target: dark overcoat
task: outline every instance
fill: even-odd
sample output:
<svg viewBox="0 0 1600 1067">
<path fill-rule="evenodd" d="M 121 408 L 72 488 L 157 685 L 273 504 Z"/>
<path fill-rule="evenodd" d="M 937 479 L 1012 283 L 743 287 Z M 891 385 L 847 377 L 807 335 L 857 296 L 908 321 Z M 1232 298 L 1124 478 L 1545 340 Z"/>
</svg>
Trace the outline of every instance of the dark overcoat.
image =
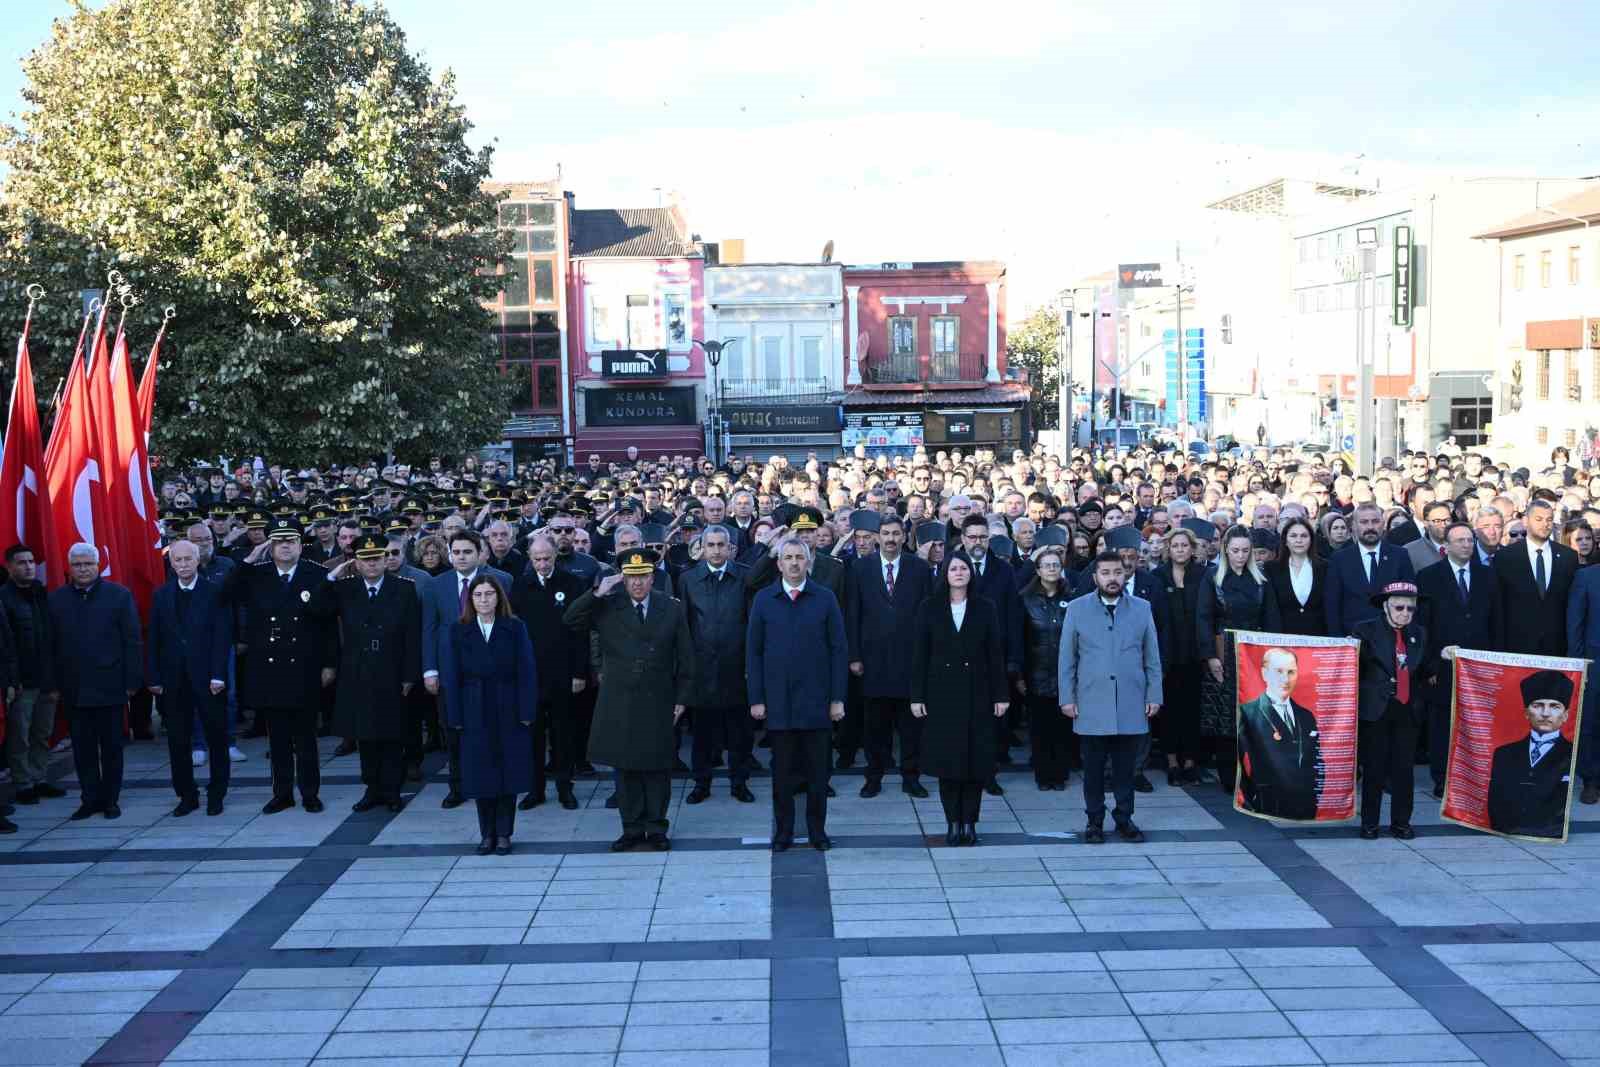
<svg viewBox="0 0 1600 1067">
<path fill-rule="evenodd" d="M 536 665 L 527 629 L 519 618 L 497 618 L 486 643 L 476 621 L 453 623 L 447 633 L 441 660 L 441 690 L 450 694 L 445 703 L 448 727 L 460 730 L 461 793 L 468 798 L 485 799 L 532 791 L 534 779 L 531 729 L 536 716 L 539 690 Z"/>
<path fill-rule="evenodd" d="M 310 609 L 311 592 L 327 584 L 327 569 L 302 557 L 287 585 L 280 580 L 275 563 L 239 564 L 223 580 L 224 597 L 235 604 L 244 621 L 238 632 L 246 650 L 239 656 L 240 705 L 253 708 L 302 708 L 320 699 L 322 669 L 336 666 L 337 642 L 335 627 L 329 619 L 314 615 Z"/>
<path fill-rule="evenodd" d="M 920 770 L 939 779 L 966 782 L 986 781 L 993 773 L 996 759 L 994 704 L 1009 700 L 1003 650 L 1004 638 L 995 606 L 985 597 L 969 597 L 961 630 L 956 630 L 948 600 L 941 596 L 924 599 L 916 615 L 912 640 L 911 702 L 926 705 L 920 756 Z"/>
<path fill-rule="evenodd" d="M 334 731 L 341 736 L 361 741 L 405 741 L 408 733 L 402 686 L 421 684 L 421 608 L 412 581 L 390 574 L 383 579 L 376 597 L 368 597 L 366 582 L 358 577 L 326 583 L 312 595 L 311 611 L 322 618 L 337 618 L 342 639 L 335 694 Z"/>
<path fill-rule="evenodd" d="M 780 581 L 761 589 L 752 602 L 746 642 L 746 672 L 750 703 L 765 705 L 768 731 L 830 729 L 829 705 L 847 699 L 847 640 L 842 612 L 830 589 L 808 579 L 797 598 L 790 599 Z"/>
<path fill-rule="evenodd" d="M 645 623 L 640 623 L 624 585 L 620 583 L 603 598 L 588 590 L 567 609 L 565 623 L 575 629 L 591 629 L 597 638 L 601 659 L 601 677 L 587 754 L 590 761 L 624 770 L 671 771 L 675 752 L 673 705 L 688 705 L 694 668 L 692 643 L 682 604 L 655 590 L 649 594 Z"/>
<path fill-rule="evenodd" d="M 55 671 L 65 707 L 110 707 L 126 704 L 130 694 L 145 684 L 140 625 L 133 598 L 126 587 L 101 578 L 83 591 L 69 583 L 50 592 L 48 600 Z"/>
<path fill-rule="evenodd" d="M 684 606 L 694 648 L 696 667 L 690 703 L 700 707 L 722 707 L 746 705 L 745 652 L 748 601 L 745 592 L 746 567 L 732 561 L 727 562 L 721 579 L 714 578 L 708 565 L 703 560 L 681 575 L 677 584 L 678 595 Z"/>
</svg>

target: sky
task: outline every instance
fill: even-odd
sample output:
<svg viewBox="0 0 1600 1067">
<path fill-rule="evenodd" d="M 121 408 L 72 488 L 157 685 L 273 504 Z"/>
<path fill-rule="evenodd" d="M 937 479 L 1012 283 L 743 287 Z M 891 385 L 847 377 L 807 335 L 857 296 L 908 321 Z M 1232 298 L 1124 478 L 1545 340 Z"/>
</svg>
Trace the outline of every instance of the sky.
<svg viewBox="0 0 1600 1067">
<path fill-rule="evenodd" d="M 453 70 L 478 143 L 494 143 L 497 179 L 560 178 L 580 207 L 641 207 L 679 196 L 692 229 L 707 240 L 744 237 L 750 260 L 815 261 L 829 239 L 844 263 L 993 258 L 1006 261 L 1014 309 L 1119 262 L 1169 259 L 1207 201 L 1283 175 L 1403 186 L 1423 175 L 1600 175 L 1600 81 L 1585 42 L 1600 32 L 1600 5 L 1588 2 L 1219 0 L 1057 0 L 781 2 L 592 3 L 390 0 L 387 9 L 434 72 Z M 0 29 L 0 53 L 17 60 L 43 40 L 66 0 L 14 0 Z M 21 70 L 0 63 L 0 110 L 20 111 Z"/>
</svg>

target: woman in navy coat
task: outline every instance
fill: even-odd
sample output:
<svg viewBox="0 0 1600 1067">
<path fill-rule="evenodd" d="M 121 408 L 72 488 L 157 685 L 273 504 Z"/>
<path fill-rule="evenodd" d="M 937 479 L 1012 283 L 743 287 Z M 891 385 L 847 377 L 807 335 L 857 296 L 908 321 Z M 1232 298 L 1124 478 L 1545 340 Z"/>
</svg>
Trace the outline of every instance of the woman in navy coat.
<svg viewBox="0 0 1600 1067">
<path fill-rule="evenodd" d="M 532 790 L 534 775 L 531 731 L 536 716 L 538 692 L 532 645 L 523 622 L 512 614 L 506 593 L 495 579 L 482 573 L 468 586 L 469 609 L 450 628 L 445 653 L 441 658 L 441 679 L 448 726 L 460 732 L 462 795 L 476 800 L 481 839 L 477 854 L 510 853 L 517 795 Z"/>
</svg>

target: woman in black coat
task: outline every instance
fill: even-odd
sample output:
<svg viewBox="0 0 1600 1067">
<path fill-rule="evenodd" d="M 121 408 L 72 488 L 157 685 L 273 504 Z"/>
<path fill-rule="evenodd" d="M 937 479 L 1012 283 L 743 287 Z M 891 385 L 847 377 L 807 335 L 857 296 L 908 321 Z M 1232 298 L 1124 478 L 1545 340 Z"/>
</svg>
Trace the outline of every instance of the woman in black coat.
<svg viewBox="0 0 1600 1067">
<path fill-rule="evenodd" d="M 1252 559 L 1253 545 L 1250 530 L 1235 524 L 1223 537 L 1217 569 L 1201 591 L 1197 622 L 1197 641 L 1200 655 L 1206 659 L 1207 672 L 1203 675 L 1201 733 L 1213 743 L 1220 785 L 1225 793 L 1233 794 L 1237 761 L 1236 723 L 1237 681 L 1234 644 L 1227 634 L 1228 629 L 1277 633 L 1282 628 L 1277 603 L 1264 576 Z"/>
<path fill-rule="evenodd" d="M 1282 632 L 1308 636 L 1326 636 L 1326 620 L 1324 598 L 1327 580 L 1327 563 L 1315 555 L 1316 535 L 1309 520 L 1295 515 L 1285 523 L 1280 534 L 1279 557 L 1265 565 L 1263 570 L 1278 607 Z"/>
<path fill-rule="evenodd" d="M 996 763 L 995 719 L 1003 717 L 1008 706 L 1008 684 L 1003 665 L 1003 636 L 994 605 L 986 598 L 969 595 L 973 569 L 962 556 L 948 557 L 940 582 L 918 608 L 912 641 L 911 713 L 923 722 L 920 769 L 936 777 L 947 818 L 946 844 L 974 845 L 984 783 L 993 776 Z"/>
<path fill-rule="evenodd" d="M 1174 786 L 1200 783 L 1201 773 L 1196 761 L 1206 755 L 1201 733 L 1201 696 L 1204 661 L 1196 627 L 1201 596 L 1209 594 L 1214 572 L 1201 556 L 1200 540 L 1190 529 L 1176 528 L 1168 536 L 1168 560 L 1154 570 L 1154 585 L 1157 595 L 1166 595 L 1169 638 L 1168 658 L 1163 664 L 1163 707 L 1157 721 L 1168 763 L 1168 784 Z"/>
<path fill-rule="evenodd" d="M 1064 565 L 1066 553 L 1062 546 L 1043 546 L 1036 552 L 1033 562 L 1035 574 L 1021 592 L 1024 630 L 1024 671 L 1017 685 L 1028 707 L 1033 770 L 1039 791 L 1064 791 L 1070 774 L 1070 763 L 1077 759 L 1077 737 L 1068 718 L 1061 713 L 1058 698 L 1059 646 L 1066 607 L 1072 596 Z"/>
</svg>

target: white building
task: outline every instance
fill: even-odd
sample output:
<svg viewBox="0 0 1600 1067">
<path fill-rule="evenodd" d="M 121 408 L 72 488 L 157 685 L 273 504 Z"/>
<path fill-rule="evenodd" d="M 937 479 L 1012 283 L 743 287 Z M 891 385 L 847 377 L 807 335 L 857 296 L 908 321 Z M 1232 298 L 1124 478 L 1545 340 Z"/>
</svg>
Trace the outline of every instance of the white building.
<svg viewBox="0 0 1600 1067">
<path fill-rule="evenodd" d="M 1486 338 L 1490 369 L 1497 379 L 1491 445 L 1534 469 L 1546 466 L 1551 449 L 1562 444 L 1577 453 L 1600 423 L 1595 403 L 1600 397 L 1600 234 L 1590 233 L 1590 224 L 1600 220 L 1600 183 L 1592 183 L 1576 194 L 1531 205 L 1530 210 L 1498 222 L 1479 235 L 1492 263 L 1495 297 L 1491 302 L 1496 321 Z"/>
<path fill-rule="evenodd" d="M 706 268 L 706 338 L 726 343 L 718 369 L 707 368 L 707 393 L 720 386 L 721 411 L 735 452 L 763 454 L 787 452 L 802 458 L 810 450 L 827 457 L 837 454 L 841 427 L 839 406 L 845 386 L 844 290 L 841 264 L 721 264 Z"/>
</svg>

